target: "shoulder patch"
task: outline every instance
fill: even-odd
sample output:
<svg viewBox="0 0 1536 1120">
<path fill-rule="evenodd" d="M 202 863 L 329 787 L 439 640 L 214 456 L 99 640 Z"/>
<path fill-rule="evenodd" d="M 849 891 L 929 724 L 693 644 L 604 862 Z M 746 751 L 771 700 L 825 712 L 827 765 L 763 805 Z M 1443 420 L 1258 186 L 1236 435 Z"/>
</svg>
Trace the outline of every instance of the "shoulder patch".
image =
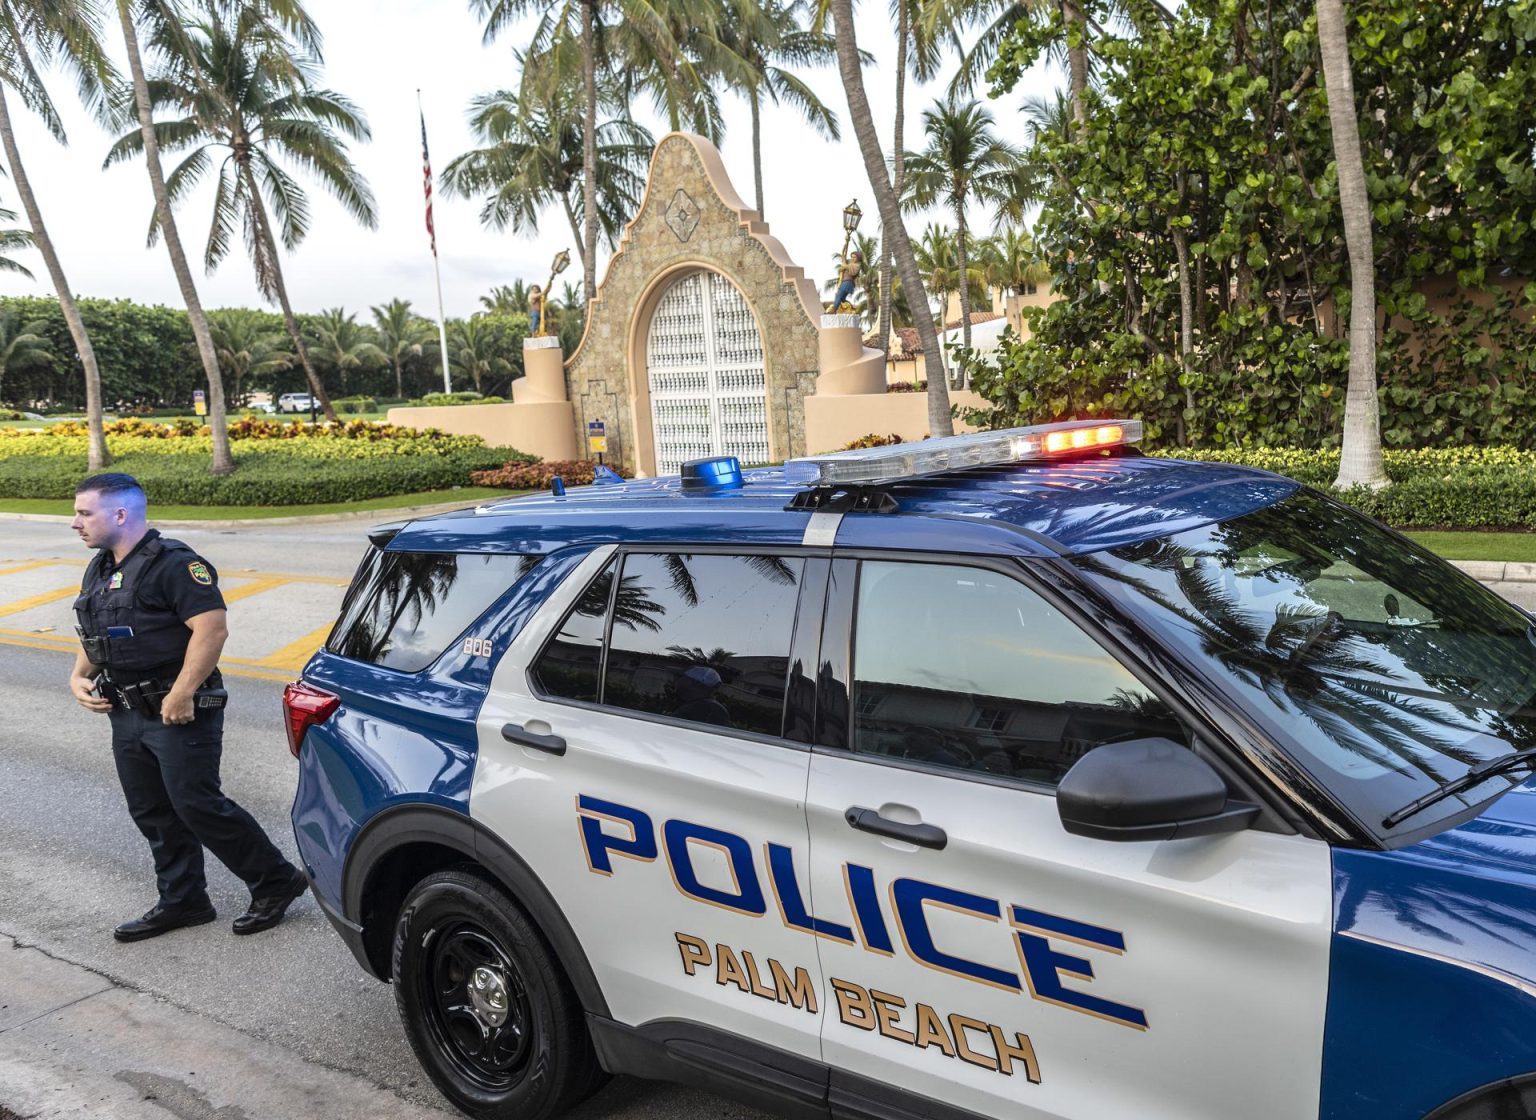
<svg viewBox="0 0 1536 1120">
<path fill-rule="evenodd" d="M 211 586 L 213 582 L 213 577 L 206 564 L 200 560 L 194 560 L 188 564 L 188 570 L 192 579 L 200 585 Z"/>
</svg>

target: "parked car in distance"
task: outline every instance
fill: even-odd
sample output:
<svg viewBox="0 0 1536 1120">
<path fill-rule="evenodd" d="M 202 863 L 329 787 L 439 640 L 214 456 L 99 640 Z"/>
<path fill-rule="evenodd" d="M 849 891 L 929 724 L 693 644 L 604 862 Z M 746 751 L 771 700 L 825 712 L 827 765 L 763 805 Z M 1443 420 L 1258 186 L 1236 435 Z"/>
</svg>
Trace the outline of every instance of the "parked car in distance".
<svg viewBox="0 0 1536 1120">
<path fill-rule="evenodd" d="M 277 411 L 283 413 L 297 413 L 310 411 L 318 406 L 316 399 L 310 393 L 288 393 L 279 397 L 277 404 Z"/>
</svg>

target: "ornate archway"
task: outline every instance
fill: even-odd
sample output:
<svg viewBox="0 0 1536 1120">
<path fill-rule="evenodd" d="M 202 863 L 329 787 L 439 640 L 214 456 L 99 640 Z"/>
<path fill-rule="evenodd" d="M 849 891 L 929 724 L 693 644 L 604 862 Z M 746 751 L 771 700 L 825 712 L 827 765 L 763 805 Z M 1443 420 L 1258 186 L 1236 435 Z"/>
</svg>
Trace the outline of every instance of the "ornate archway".
<svg viewBox="0 0 1536 1120">
<path fill-rule="evenodd" d="M 645 353 L 657 473 L 674 473 L 687 460 L 718 455 L 734 455 L 745 464 L 766 463 L 771 457 L 766 395 L 764 346 L 753 312 L 739 289 L 720 273 L 701 269 L 672 281 L 657 301 L 648 326 Z"/>
<path fill-rule="evenodd" d="M 804 397 L 814 391 L 819 363 L 819 304 L 814 285 L 731 187 L 717 151 L 700 137 L 675 132 L 658 142 L 641 208 L 628 226 L 588 312 L 583 340 L 565 368 L 580 437 L 591 420 L 604 420 L 611 459 L 643 475 L 673 470 L 688 458 L 735 453 L 745 464 L 771 461 L 804 452 Z M 699 405 L 704 395 L 712 397 L 708 410 Z M 653 401 L 653 382 L 663 397 Z"/>
</svg>

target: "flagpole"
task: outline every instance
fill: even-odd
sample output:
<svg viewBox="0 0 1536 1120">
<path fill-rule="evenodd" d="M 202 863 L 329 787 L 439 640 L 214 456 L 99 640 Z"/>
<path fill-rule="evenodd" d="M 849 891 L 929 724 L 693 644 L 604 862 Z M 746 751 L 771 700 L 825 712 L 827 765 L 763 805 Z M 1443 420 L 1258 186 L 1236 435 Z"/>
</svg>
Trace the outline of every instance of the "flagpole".
<svg viewBox="0 0 1536 1120">
<path fill-rule="evenodd" d="M 424 184 L 427 200 L 427 221 L 433 257 L 438 309 L 438 323 L 443 374 L 443 390 L 445 394 L 452 393 L 440 266 L 432 214 L 431 173 L 426 140 L 426 131 L 420 89 L 418 88 L 418 108 L 422 126 L 424 173 Z"/>
</svg>

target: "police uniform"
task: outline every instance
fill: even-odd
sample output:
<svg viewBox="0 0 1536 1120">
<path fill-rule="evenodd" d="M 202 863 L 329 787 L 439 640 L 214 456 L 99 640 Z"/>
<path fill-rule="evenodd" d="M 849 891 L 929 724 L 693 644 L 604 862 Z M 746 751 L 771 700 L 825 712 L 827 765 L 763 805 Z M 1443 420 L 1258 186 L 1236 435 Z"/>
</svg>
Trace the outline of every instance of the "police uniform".
<svg viewBox="0 0 1536 1120">
<path fill-rule="evenodd" d="M 189 724 L 167 725 L 160 719 L 160 702 L 180 672 L 191 636 L 186 620 L 225 606 L 214 568 L 185 544 L 150 530 L 120 565 L 109 548 L 100 550 L 87 568 L 75 607 L 87 657 L 104 672 L 100 692 L 114 704 L 110 714 L 114 760 L 132 818 L 152 847 L 161 906 L 172 911 L 208 907 L 202 848 L 206 847 L 248 885 L 255 899 L 286 893 L 297 873 L 248 812 L 222 793 L 219 775 L 224 712 L 218 670 L 201 686 Z"/>
</svg>

